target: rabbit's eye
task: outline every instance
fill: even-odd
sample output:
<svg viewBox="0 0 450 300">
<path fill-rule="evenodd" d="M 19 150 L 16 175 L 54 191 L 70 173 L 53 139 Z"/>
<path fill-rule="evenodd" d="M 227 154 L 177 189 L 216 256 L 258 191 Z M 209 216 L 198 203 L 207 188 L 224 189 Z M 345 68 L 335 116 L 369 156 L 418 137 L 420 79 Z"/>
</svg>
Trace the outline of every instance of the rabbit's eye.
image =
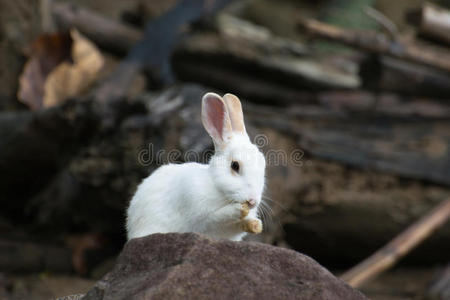
<svg viewBox="0 0 450 300">
<path fill-rule="evenodd" d="M 239 171 L 239 167 L 240 169 L 239 163 L 236 161 L 232 161 L 231 166 L 232 170 L 238 173 Z"/>
</svg>

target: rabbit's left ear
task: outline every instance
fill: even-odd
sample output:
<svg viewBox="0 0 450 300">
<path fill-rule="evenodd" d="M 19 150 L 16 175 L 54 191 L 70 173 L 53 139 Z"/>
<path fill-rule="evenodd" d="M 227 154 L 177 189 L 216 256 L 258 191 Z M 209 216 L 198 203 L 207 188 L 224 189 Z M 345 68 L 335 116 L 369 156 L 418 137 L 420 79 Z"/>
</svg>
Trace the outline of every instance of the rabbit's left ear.
<svg viewBox="0 0 450 300">
<path fill-rule="evenodd" d="M 220 96 L 214 93 L 208 93 L 203 96 L 202 101 L 202 120 L 204 127 L 211 137 L 213 139 L 216 150 L 222 150 L 225 146 L 231 137 L 232 133 L 232 128 L 230 119 L 229 114 L 224 101 Z"/>
<path fill-rule="evenodd" d="M 226 94 L 222 97 L 225 103 L 230 117 L 232 130 L 235 132 L 239 133 L 246 134 L 246 131 L 244 121 L 243 113 L 241 103 L 237 96 L 236 96 L 232 94 Z"/>
</svg>

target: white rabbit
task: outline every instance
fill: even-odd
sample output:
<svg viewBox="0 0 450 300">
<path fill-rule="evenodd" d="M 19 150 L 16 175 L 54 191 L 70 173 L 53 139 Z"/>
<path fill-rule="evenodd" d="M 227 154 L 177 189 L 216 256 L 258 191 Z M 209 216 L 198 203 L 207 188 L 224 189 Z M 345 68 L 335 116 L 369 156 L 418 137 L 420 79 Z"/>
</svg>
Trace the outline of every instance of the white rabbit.
<svg viewBox="0 0 450 300">
<path fill-rule="evenodd" d="M 165 165 L 157 169 L 139 185 L 127 211 L 127 225 L 128 239 L 140 237 L 155 233 L 180 232 L 194 232 L 206 234 L 214 238 L 224 238 L 237 241 L 242 239 L 247 232 L 259 234 L 262 230 L 262 223 L 257 214 L 257 210 L 260 203 L 264 187 L 265 175 L 265 159 L 263 155 L 255 145 L 251 143 L 245 129 L 241 104 L 238 98 L 231 94 L 224 95 L 223 100 L 219 95 L 212 93 L 206 93 L 202 100 L 202 123 L 214 142 L 215 152 L 208 165 L 196 163 L 172 164 Z"/>
</svg>

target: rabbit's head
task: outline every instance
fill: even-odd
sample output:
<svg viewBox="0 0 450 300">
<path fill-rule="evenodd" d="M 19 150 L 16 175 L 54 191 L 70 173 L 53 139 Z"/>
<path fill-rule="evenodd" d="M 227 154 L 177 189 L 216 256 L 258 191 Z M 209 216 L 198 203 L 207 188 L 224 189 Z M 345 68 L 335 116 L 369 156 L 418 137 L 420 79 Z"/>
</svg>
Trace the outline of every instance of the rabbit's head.
<svg viewBox="0 0 450 300">
<path fill-rule="evenodd" d="M 205 128 L 213 140 L 215 148 L 215 153 L 209 164 L 213 182 L 214 182 L 216 189 L 222 192 L 228 201 L 241 203 L 248 202 L 252 208 L 260 204 L 264 187 L 265 165 L 265 160 L 264 156 L 256 146 L 252 144 L 248 136 L 245 128 L 242 109 L 240 101 L 237 97 L 231 94 L 226 94 L 223 98 L 216 94 L 212 93 L 206 93 L 202 100 L 202 121 Z"/>
</svg>

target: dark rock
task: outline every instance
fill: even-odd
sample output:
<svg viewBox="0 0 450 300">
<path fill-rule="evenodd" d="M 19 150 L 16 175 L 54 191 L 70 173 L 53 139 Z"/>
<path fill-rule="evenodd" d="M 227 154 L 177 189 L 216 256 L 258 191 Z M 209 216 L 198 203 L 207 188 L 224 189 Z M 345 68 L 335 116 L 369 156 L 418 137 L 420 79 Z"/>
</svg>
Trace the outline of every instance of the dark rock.
<svg viewBox="0 0 450 300">
<path fill-rule="evenodd" d="M 125 246 L 114 269 L 103 278 L 83 299 L 235 299 L 367 299 L 363 295 L 335 277 L 312 259 L 297 252 L 260 243 L 244 242 L 235 242 L 224 240 L 216 241 L 203 236 L 191 233 L 172 233 L 168 234 L 156 234 L 130 241 Z"/>
</svg>

